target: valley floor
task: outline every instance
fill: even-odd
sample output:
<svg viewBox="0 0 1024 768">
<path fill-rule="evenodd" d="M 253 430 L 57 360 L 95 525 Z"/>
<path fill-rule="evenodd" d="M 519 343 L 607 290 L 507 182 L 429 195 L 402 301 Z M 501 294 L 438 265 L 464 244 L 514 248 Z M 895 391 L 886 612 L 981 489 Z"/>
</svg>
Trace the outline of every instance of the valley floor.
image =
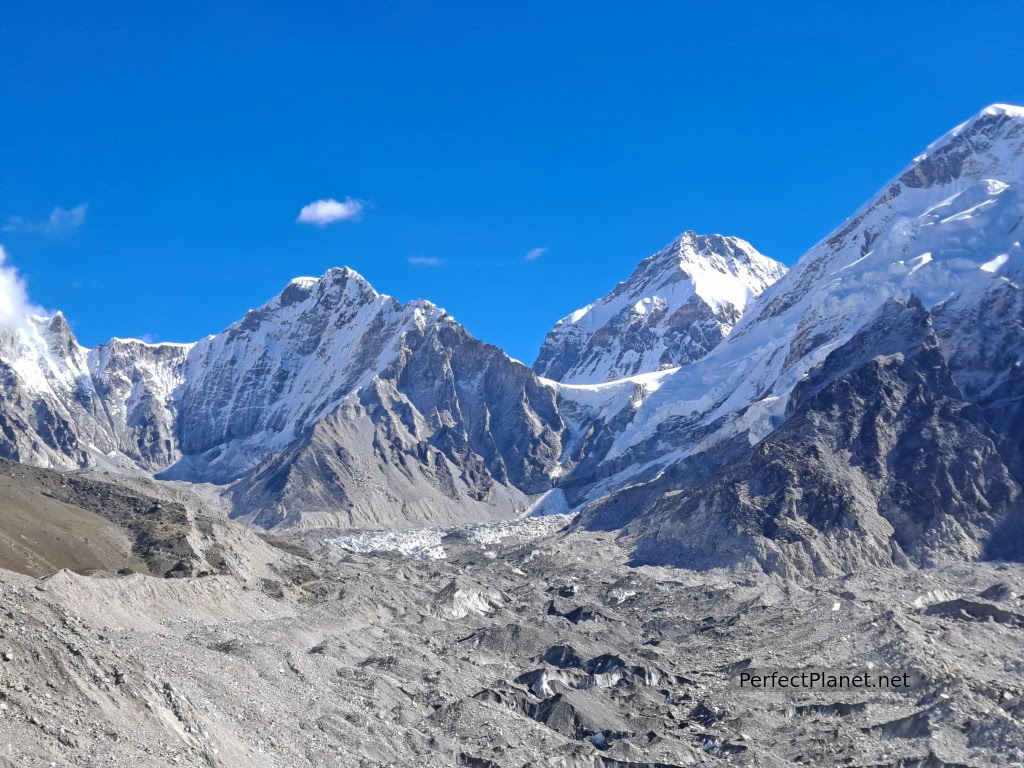
<svg viewBox="0 0 1024 768">
<path fill-rule="evenodd" d="M 989 563 L 868 574 L 805 586 L 749 575 L 632 567 L 611 536 L 583 533 L 484 542 L 454 533 L 444 538 L 445 560 L 353 552 L 329 546 L 276 545 L 260 551 L 262 573 L 164 579 L 140 574 L 89 577 L 63 571 L 42 580 L 0 570 L 0 767 L 254 766 L 588 766 L 666 768 L 691 765 L 784 766 L 1007 766 L 1024 761 L 1024 567 Z M 741 690 L 729 680 L 743 669 L 825 668 L 857 672 L 867 666 L 913 671 L 922 681 L 910 692 Z"/>
</svg>

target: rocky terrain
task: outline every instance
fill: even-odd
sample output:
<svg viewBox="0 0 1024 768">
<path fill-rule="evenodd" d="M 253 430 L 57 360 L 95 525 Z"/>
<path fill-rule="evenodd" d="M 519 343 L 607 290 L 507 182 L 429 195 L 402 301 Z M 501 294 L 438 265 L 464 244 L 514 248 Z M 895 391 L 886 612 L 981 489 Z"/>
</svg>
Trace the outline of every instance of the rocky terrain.
<svg viewBox="0 0 1024 768">
<path fill-rule="evenodd" d="M 211 509 L 189 488 L 116 474 L 89 471 L 63 472 L 0 460 L 0 567 L 41 578 L 67 568 L 86 575 L 107 576 L 141 573 L 158 577 L 175 578 L 230 573 L 258 573 L 263 566 L 254 564 L 268 559 L 270 546 L 252 529 L 229 523 L 221 510 Z"/>
<path fill-rule="evenodd" d="M 390 551 L 355 553 L 313 538 L 268 546 L 251 535 L 240 539 L 252 565 L 201 577 L 160 579 L 138 573 L 89 577 L 63 569 L 41 580 L 0 570 L 0 766 L 65 766 L 577 766 L 668 768 L 676 766 L 1006 766 L 1024 761 L 1024 688 L 1021 684 L 1024 574 L 1018 566 L 977 563 L 926 569 L 882 567 L 802 584 L 755 572 L 693 571 L 630 564 L 628 551 L 606 534 L 533 533 L 480 543 L 469 530 L 445 534 L 445 559 L 407 557 Z M 759 690 L 738 688 L 738 673 L 746 669 L 908 670 L 914 681 L 908 690 Z"/>
</svg>

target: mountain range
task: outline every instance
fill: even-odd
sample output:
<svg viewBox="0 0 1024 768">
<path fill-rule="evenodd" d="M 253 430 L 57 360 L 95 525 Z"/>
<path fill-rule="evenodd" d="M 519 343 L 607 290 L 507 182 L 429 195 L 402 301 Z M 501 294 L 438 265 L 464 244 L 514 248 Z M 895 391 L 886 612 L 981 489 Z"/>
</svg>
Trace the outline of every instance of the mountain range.
<svg viewBox="0 0 1024 768">
<path fill-rule="evenodd" d="M 90 350 L 80 346 L 63 315 L 29 317 L 0 331 L 0 457 L 31 464 L 149 476 L 195 488 L 237 518 L 265 527 L 376 528 L 447 525 L 551 512 L 578 512 L 574 526 L 618 531 L 640 562 L 706 568 L 748 566 L 789 576 L 842 573 L 863 564 L 1024 557 L 1024 299 L 1022 291 L 1024 212 L 1024 109 L 996 104 L 939 139 L 789 270 L 738 238 L 687 232 L 640 265 L 605 296 L 563 318 L 550 332 L 531 368 L 470 335 L 451 315 L 425 300 L 400 304 L 348 268 L 291 281 L 280 294 L 223 331 L 192 344 L 153 344 L 118 338 Z"/>
</svg>

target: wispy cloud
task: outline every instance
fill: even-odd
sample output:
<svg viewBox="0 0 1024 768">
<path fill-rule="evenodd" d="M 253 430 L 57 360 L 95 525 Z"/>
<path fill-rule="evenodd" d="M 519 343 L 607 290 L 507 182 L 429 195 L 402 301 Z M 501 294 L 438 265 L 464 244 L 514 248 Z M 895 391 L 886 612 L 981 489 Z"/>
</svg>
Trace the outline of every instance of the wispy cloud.
<svg viewBox="0 0 1024 768">
<path fill-rule="evenodd" d="M 20 232 L 34 234 L 52 235 L 66 233 L 76 230 L 85 222 L 87 211 L 87 204 L 80 204 L 68 209 L 58 206 L 53 209 L 48 218 L 40 220 L 26 219 L 15 216 L 9 217 L 2 229 L 6 232 Z"/>
<path fill-rule="evenodd" d="M 352 221 L 360 218 L 364 209 L 364 203 L 358 199 L 346 198 L 343 202 L 330 198 L 315 201 L 302 208 L 297 219 L 298 222 L 322 227 L 337 221 Z"/>
<path fill-rule="evenodd" d="M 32 303 L 29 299 L 25 284 L 15 268 L 9 265 L 6 250 L 0 245 L 0 329 L 9 329 L 21 326 L 30 314 L 44 314 L 44 310 Z"/>
<path fill-rule="evenodd" d="M 434 257 L 421 257 L 416 256 L 408 258 L 408 264 L 416 266 L 428 266 L 432 267 L 439 266 L 443 263 L 442 260 Z"/>
<path fill-rule="evenodd" d="M 546 247 L 538 247 L 530 250 L 523 257 L 525 261 L 533 261 L 538 259 L 550 250 Z"/>
</svg>

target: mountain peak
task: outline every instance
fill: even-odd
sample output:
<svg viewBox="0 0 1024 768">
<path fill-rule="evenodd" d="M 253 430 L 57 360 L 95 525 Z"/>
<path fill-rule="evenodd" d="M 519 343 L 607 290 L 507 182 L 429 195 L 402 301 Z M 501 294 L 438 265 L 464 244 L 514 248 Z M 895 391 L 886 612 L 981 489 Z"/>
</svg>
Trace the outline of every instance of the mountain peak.
<svg viewBox="0 0 1024 768">
<path fill-rule="evenodd" d="M 367 280 L 359 273 L 355 270 L 347 266 L 329 268 L 320 279 L 345 280 L 357 280 L 369 284 Z"/>
<path fill-rule="evenodd" d="M 1006 115 L 1011 117 L 1024 119 L 1024 106 L 1020 106 L 1003 103 L 997 103 L 988 106 L 979 112 L 977 116 L 986 115 Z"/>
<path fill-rule="evenodd" d="M 970 119 L 952 129 L 927 147 L 924 153 L 915 158 L 898 180 L 907 187 L 927 189 L 948 184 L 958 179 L 1018 178 L 1024 165 L 1024 107 L 1002 104 L 995 104 L 981 110 Z"/>
<path fill-rule="evenodd" d="M 638 291 L 655 293 L 679 282 L 689 282 L 693 287 L 688 290 L 716 309 L 728 304 L 742 312 L 747 302 L 784 274 L 786 270 L 784 266 L 760 253 L 748 242 L 736 237 L 713 234 L 704 236 L 688 229 L 665 248 L 640 263 L 628 281 L 620 284 L 609 296 L 632 294 Z"/>
<path fill-rule="evenodd" d="M 639 263 L 631 277 L 602 298 L 562 319 L 547 336 L 533 369 L 540 375 L 566 383 L 592 384 L 688 364 L 708 353 L 731 329 L 742 314 L 748 302 L 785 273 L 786 267 L 763 255 L 742 239 L 720 235 L 702 235 L 688 229 L 663 249 Z"/>
<path fill-rule="evenodd" d="M 352 301 L 361 304 L 370 303 L 381 296 L 364 277 L 354 270 L 346 266 L 329 268 L 320 278 L 304 276 L 293 278 L 278 296 L 271 300 L 264 308 L 284 308 L 310 300 L 318 302 L 329 296 L 345 295 Z"/>
<path fill-rule="evenodd" d="M 58 348 L 68 350 L 77 345 L 77 341 L 71 328 L 63 312 L 59 311 L 49 319 L 46 328 L 46 335 L 51 344 Z"/>
<path fill-rule="evenodd" d="M 651 258 L 656 261 L 664 254 L 672 254 L 683 264 L 694 264 L 733 274 L 754 263 L 763 262 L 765 267 L 770 263 L 777 263 L 759 253 L 749 242 L 737 237 L 714 234 L 700 234 L 688 229 L 666 248 Z"/>
<path fill-rule="evenodd" d="M 379 294 L 373 288 L 369 281 L 356 271 L 347 267 L 334 267 L 329 269 L 321 276 L 317 282 L 322 291 L 337 289 L 354 289 L 358 292 L 371 294 L 375 299 Z"/>
</svg>

